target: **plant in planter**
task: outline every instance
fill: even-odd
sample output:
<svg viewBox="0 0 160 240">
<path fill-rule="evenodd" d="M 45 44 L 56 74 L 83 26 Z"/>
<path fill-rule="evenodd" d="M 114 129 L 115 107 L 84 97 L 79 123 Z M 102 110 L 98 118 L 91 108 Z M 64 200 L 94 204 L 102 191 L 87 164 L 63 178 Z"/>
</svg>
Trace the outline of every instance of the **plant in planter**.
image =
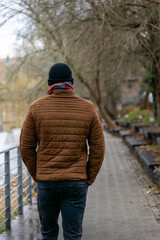
<svg viewBox="0 0 160 240">
<path fill-rule="evenodd" d="M 153 115 L 153 112 L 149 110 L 143 109 L 145 110 L 141 110 L 140 108 L 135 108 L 135 109 L 129 112 L 128 113 L 128 120 L 131 122 L 139 122 L 139 116 L 141 115 L 143 116 L 142 121 L 144 123 L 149 122 L 150 117 Z M 121 120 L 125 120 L 125 114 L 121 119 Z"/>
<path fill-rule="evenodd" d="M 155 157 L 154 158 L 155 163 L 160 164 L 160 146 L 158 145 L 146 145 L 148 146 L 144 146 L 144 149 Z"/>
<path fill-rule="evenodd" d="M 136 148 L 136 154 L 141 165 L 146 172 L 147 174 L 158 187 L 160 187 L 160 146 L 156 145 L 147 145 L 145 146 L 141 146 Z"/>
</svg>

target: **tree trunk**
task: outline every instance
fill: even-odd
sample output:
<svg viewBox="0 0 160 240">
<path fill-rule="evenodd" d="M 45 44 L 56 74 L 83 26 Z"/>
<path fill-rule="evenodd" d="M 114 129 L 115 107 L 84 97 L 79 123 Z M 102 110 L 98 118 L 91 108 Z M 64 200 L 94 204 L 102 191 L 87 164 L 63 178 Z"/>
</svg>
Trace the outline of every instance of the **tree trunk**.
<svg viewBox="0 0 160 240">
<path fill-rule="evenodd" d="M 158 96 L 157 94 L 157 103 L 158 117 L 158 124 L 160 127 L 160 95 Z"/>
<path fill-rule="evenodd" d="M 117 117 L 117 106 L 116 108 L 117 103 L 115 97 L 111 95 L 110 94 L 109 99 L 107 96 L 106 105 L 105 103 L 106 108 L 105 108 L 107 112 L 112 119 L 116 119 Z"/>
<path fill-rule="evenodd" d="M 116 119 L 117 115 L 118 114 L 116 114 L 107 107 L 109 106 L 104 105 L 105 110 L 108 115 L 109 115 L 111 119 Z"/>
<path fill-rule="evenodd" d="M 157 105 L 157 109 L 158 121 L 159 127 L 160 125 L 160 77 L 158 82 L 157 80 L 156 89 L 156 93 Z"/>
<path fill-rule="evenodd" d="M 157 99 L 156 94 L 157 96 L 156 89 L 156 84 L 155 77 L 156 76 L 152 77 L 151 82 L 151 90 L 153 97 L 153 102 L 154 116 L 156 119 L 158 117 L 157 110 Z"/>
<path fill-rule="evenodd" d="M 107 113 L 102 102 L 96 94 L 88 83 L 89 82 L 85 82 L 82 76 L 78 73 L 76 73 L 77 76 L 81 83 L 82 82 L 89 92 L 91 97 L 95 102 L 99 110 L 102 117 L 106 123 L 110 128 L 116 128 L 116 125 L 115 124 Z"/>
<path fill-rule="evenodd" d="M 111 128 L 116 128 L 116 125 L 112 120 L 108 114 L 107 114 L 105 109 L 102 103 L 97 103 L 97 105 L 101 115 L 105 121 L 107 125 Z"/>
<path fill-rule="evenodd" d="M 153 95 L 156 102 L 156 106 L 155 104 L 154 109 L 155 113 L 154 114 L 158 121 L 158 125 L 160 126 L 160 74 L 157 64 L 158 61 L 159 59 L 157 56 L 157 61 L 155 62 L 154 63 L 153 68 L 154 66 L 153 70 L 154 78 L 152 84 L 154 95 Z"/>
<path fill-rule="evenodd" d="M 141 105 L 140 109 L 143 110 L 143 109 L 147 109 L 149 100 L 150 88 L 149 83 L 146 90 L 146 93 Z"/>
<path fill-rule="evenodd" d="M 91 97 L 95 102 L 99 110 L 101 115 L 108 127 L 112 128 L 116 128 L 116 125 L 111 118 L 107 113 L 103 104 L 100 100 L 99 102 L 99 97 L 98 99 L 94 93 L 91 88 L 88 87 L 88 91 L 90 92 Z"/>
</svg>

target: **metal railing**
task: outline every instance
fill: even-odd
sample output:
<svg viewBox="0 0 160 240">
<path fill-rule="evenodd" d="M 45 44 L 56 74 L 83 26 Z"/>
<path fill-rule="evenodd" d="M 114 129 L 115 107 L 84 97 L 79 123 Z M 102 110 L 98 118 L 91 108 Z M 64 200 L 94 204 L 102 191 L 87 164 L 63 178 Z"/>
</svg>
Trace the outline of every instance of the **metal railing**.
<svg viewBox="0 0 160 240">
<path fill-rule="evenodd" d="M 158 166 L 160 165 L 156 166 L 158 165 L 154 165 L 154 169 L 159 173 L 160 173 L 160 168 Z"/>
<path fill-rule="evenodd" d="M 29 201 L 28 202 L 32 204 L 32 181 L 31 177 L 21 159 L 19 151 L 19 147 L 17 145 L 15 146 L 2 151 L 0 151 L 0 228 L 5 225 L 6 229 L 11 229 L 11 219 L 16 215 L 22 215 L 23 213 L 23 206 L 27 199 Z"/>
</svg>

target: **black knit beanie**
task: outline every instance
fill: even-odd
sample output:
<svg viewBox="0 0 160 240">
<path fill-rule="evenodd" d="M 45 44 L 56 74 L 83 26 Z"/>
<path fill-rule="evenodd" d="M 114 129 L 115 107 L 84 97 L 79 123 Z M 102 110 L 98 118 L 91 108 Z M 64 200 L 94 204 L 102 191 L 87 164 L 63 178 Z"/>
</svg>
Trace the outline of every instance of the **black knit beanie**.
<svg viewBox="0 0 160 240">
<path fill-rule="evenodd" d="M 70 68 L 67 64 L 61 63 L 57 63 L 55 64 L 50 68 L 48 81 L 48 85 L 50 86 L 56 83 L 69 81 L 73 84 L 72 72 Z"/>
</svg>

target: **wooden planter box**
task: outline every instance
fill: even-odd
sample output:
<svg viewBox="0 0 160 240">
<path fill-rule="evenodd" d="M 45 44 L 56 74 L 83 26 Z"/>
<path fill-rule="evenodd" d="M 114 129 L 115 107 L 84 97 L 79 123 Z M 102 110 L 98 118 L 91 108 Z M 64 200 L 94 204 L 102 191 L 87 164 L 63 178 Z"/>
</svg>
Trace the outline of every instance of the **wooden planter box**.
<svg viewBox="0 0 160 240">
<path fill-rule="evenodd" d="M 157 137 L 157 143 L 160 147 L 160 137 Z"/>
<path fill-rule="evenodd" d="M 156 163 L 155 158 L 155 156 L 154 156 L 150 153 L 146 151 L 142 147 L 140 150 L 137 146 L 135 149 L 135 153 L 139 161 L 139 162 L 147 174 L 158 187 L 160 188 L 160 173 L 156 171 L 155 170 L 154 166 L 160 166 L 160 164 Z"/>
<path fill-rule="evenodd" d="M 135 152 L 135 148 L 139 146 L 143 146 L 148 144 L 147 143 L 135 138 L 136 137 L 127 137 L 126 136 L 125 141 L 127 145 L 133 154 Z"/>
<path fill-rule="evenodd" d="M 160 138 L 160 128 L 151 128 L 153 129 L 149 129 L 148 134 L 149 139 L 151 140 L 153 144 L 157 144 L 157 138 Z"/>
<path fill-rule="evenodd" d="M 128 121 L 116 120 L 115 122 L 117 126 L 120 126 L 127 129 L 130 127 L 130 122 Z"/>
<path fill-rule="evenodd" d="M 134 123 L 133 128 L 135 132 L 141 132 L 142 134 L 143 128 L 150 127 L 148 123 Z"/>
<path fill-rule="evenodd" d="M 134 135 L 130 132 L 124 131 L 120 131 L 119 133 L 120 135 L 123 139 L 124 141 L 125 138 L 130 136 L 130 137 Z"/>
</svg>

